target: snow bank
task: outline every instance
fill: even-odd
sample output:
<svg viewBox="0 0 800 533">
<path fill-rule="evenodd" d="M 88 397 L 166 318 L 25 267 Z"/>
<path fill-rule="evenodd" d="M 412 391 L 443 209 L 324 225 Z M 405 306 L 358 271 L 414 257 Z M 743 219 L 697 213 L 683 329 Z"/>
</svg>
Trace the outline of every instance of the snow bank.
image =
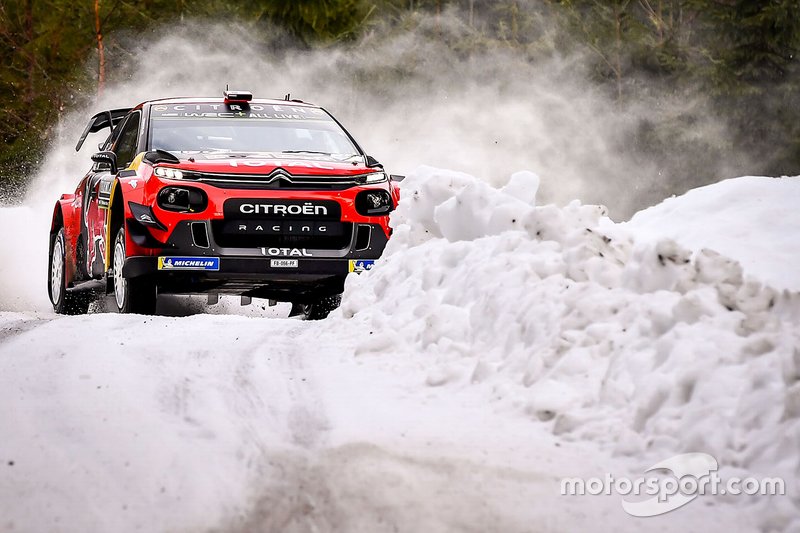
<svg viewBox="0 0 800 533">
<path fill-rule="evenodd" d="M 48 299 L 47 287 L 48 239 L 52 206 L 50 210 L 26 205 L 27 206 L 0 207 L 0 279 L 0 311 L 20 310 L 51 311 L 52 307 Z"/>
<path fill-rule="evenodd" d="M 607 218 L 603 207 L 574 202 L 565 207 L 534 205 L 538 178 L 530 173 L 517 173 L 501 190 L 463 174 L 423 168 L 403 182 L 403 200 L 391 219 L 395 232 L 383 258 L 369 274 L 349 278 L 342 307 L 328 327 L 341 328 L 343 322 L 364 332 L 355 352 L 362 356 L 392 352 L 417 360 L 428 386 L 481 387 L 501 409 L 517 412 L 566 440 L 595 442 L 630 460 L 631 467 L 641 469 L 680 452 L 705 452 L 714 455 L 727 475 L 750 473 L 785 477 L 790 496 L 758 501 L 763 526 L 784 529 L 799 512 L 797 476 L 800 454 L 800 323 L 798 294 L 777 290 L 746 277 L 739 262 L 709 249 L 690 250 L 669 239 L 637 240 L 634 226 L 648 219 L 679 226 L 690 208 L 698 214 L 684 225 L 706 231 L 708 242 L 734 242 L 728 231 L 754 224 L 748 235 L 774 245 L 785 239 L 784 228 L 800 224 L 799 212 L 784 210 L 784 224 L 769 224 L 774 205 L 786 206 L 787 187 L 795 191 L 796 177 L 785 185 L 759 188 L 761 211 L 753 201 L 739 218 L 724 214 L 724 222 L 704 210 L 696 192 L 671 202 L 674 222 L 663 207 L 636 216 L 631 224 L 616 225 Z M 757 248 L 763 266 L 773 257 L 800 272 L 800 257 L 772 253 L 767 245 Z M 737 179 L 719 185 L 720 197 L 737 188 Z M 742 179 L 742 192 L 751 186 L 752 178 Z M 716 197 L 713 185 L 699 194 Z"/>
<path fill-rule="evenodd" d="M 800 290 L 800 269 L 797 264 L 800 253 L 800 217 L 797 210 L 800 205 L 800 177 L 771 178 L 767 177 L 742 177 L 695 189 L 680 197 L 668 199 L 658 205 L 637 213 L 625 227 L 634 233 L 637 239 L 651 241 L 663 238 L 670 238 L 693 250 L 712 249 L 738 261 L 746 272 L 777 288 Z"/>
</svg>

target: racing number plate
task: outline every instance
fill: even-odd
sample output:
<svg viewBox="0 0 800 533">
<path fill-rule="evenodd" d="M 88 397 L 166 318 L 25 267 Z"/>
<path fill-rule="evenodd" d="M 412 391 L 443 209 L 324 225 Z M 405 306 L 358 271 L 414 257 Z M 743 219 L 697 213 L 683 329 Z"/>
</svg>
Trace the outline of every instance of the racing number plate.
<svg viewBox="0 0 800 533">
<path fill-rule="evenodd" d="M 271 259 L 270 264 L 271 268 L 298 268 L 298 259 Z"/>
</svg>

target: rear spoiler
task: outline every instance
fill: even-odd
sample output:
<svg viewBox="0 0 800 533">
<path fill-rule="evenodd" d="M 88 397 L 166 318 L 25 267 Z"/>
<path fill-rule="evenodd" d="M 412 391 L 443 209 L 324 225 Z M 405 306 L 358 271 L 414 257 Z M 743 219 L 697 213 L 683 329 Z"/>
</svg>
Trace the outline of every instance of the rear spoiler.
<svg viewBox="0 0 800 533">
<path fill-rule="evenodd" d="M 75 151 L 79 151 L 89 133 L 94 133 L 106 128 L 113 128 L 130 112 L 132 108 L 119 109 L 109 110 L 98 113 L 91 118 L 79 139 Z"/>
</svg>

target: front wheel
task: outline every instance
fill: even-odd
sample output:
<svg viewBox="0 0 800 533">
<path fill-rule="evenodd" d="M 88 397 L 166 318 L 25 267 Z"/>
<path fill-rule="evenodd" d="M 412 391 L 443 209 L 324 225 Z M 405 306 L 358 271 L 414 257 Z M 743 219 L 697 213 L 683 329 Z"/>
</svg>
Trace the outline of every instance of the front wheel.
<svg viewBox="0 0 800 533">
<path fill-rule="evenodd" d="M 75 293 L 67 291 L 66 284 L 66 252 L 64 227 L 51 237 L 50 250 L 50 262 L 48 276 L 48 292 L 55 312 L 59 314 L 75 315 L 87 313 L 91 299 L 86 293 Z"/>
<path fill-rule="evenodd" d="M 126 257 L 126 245 L 125 230 L 124 225 L 119 230 L 115 238 L 113 254 L 113 289 L 114 299 L 119 313 L 154 314 L 157 300 L 156 287 L 154 281 L 148 278 L 123 278 L 123 268 Z"/>
<path fill-rule="evenodd" d="M 304 304 L 293 303 L 292 309 L 289 316 L 303 315 L 306 320 L 323 320 L 335 309 L 341 304 L 341 294 L 322 298 L 314 303 Z"/>
</svg>

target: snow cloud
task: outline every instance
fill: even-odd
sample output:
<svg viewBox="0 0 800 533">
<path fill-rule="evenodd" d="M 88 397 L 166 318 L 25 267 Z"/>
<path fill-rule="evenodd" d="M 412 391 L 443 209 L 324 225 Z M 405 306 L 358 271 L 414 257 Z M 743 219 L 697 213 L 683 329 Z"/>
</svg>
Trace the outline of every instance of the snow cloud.
<svg viewBox="0 0 800 533">
<path fill-rule="evenodd" d="M 409 173 L 421 163 L 466 172 L 498 185 L 510 174 L 523 168 L 537 172 L 541 179 L 541 200 L 564 204 L 575 198 L 609 206 L 611 216 L 618 220 L 687 186 L 674 183 L 679 162 L 666 167 L 661 153 L 646 158 L 631 145 L 647 124 L 696 107 L 686 93 L 671 102 L 616 101 L 590 80 L 589 59 L 577 53 L 566 58 L 555 53 L 526 55 L 524 48 L 477 44 L 465 50 L 458 44 L 480 39 L 479 34 L 456 16 L 446 15 L 415 20 L 413 29 L 387 36 L 377 28 L 355 43 L 305 51 L 278 43 L 272 46 L 256 45 L 252 27 L 186 22 L 150 38 L 114 36 L 123 45 L 109 51 L 111 75 L 117 79 L 89 109 L 73 109 L 63 120 L 56 145 L 44 165 L 36 197 L 46 190 L 50 202 L 53 188 L 68 191 L 89 165 L 89 157 L 99 138 L 90 139 L 79 156 L 70 151 L 89 115 L 102 109 L 131 106 L 148 99 L 184 95 L 219 96 L 225 85 L 251 90 L 257 97 L 281 98 L 287 94 L 322 105 L 340 119 L 366 149 L 394 173 Z M 696 112 L 686 138 L 720 137 L 725 131 L 716 120 Z M 704 183 L 730 173 L 724 162 L 707 161 Z M 541 46 L 556 49 L 547 43 L 556 37 L 544 35 Z"/>
</svg>

